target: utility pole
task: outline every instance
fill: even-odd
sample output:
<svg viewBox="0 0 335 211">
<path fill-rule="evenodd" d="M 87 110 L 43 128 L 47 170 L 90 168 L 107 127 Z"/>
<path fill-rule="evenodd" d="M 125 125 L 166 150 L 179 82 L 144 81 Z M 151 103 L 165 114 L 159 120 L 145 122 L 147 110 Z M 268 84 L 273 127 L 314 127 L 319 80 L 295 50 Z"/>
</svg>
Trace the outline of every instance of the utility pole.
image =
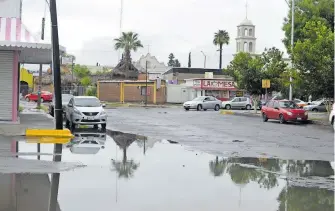
<svg viewBox="0 0 335 211">
<path fill-rule="evenodd" d="M 41 95 L 42 77 L 42 69 L 43 65 L 41 63 L 39 66 L 39 78 L 38 93 L 38 99 L 37 108 L 41 109 L 41 104 L 42 100 Z M 41 36 L 41 40 L 44 40 L 44 35 L 45 21 L 45 17 L 43 17 L 42 20 L 42 25 Z"/>
<path fill-rule="evenodd" d="M 207 58 L 206 54 L 202 51 L 200 52 L 203 54 L 204 58 L 204 69 L 206 69 L 206 58 Z"/>
<path fill-rule="evenodd" d="M 292 18 L 291 29 L 291 72 L 293 69 L 293 57 L 294 41 L 294 22 L 295 4 L 295 0 L 292 0 L 291 11 L 292 9 L 292 15 L 291 20 Z M 292 73 L 290 73 L 290 78 L 289 95 L 289 100 L 292 100 L 293 91 L 292 86 L 293 79 L 292 78 Z"/>
<path fill-rule="evenodd" d="M 145 106 L 147 106 L 148 91 L 148 61 L 146 61 L 146 67 L 145 65 L 146 73 L 146 84 L 145 82 L 146 86 L 145 93 L 146 91 L 145 96 Z"/>
<path fill-rule="evenodd" d="M 54 85 L 55 107 L 55 124 L 56 130 L 63 130 L 62 102 L 61 89 L 60 59 L 59 44 L 58 30 L 57 11 L 56 0 L 49 0 L 50 10 L 51 23 L 52 43 L 52 66 L 53 66 L 52 70 L 54 78 Z M 49 204 L 48 211 L 56 211 L 59 185 L 60 173 L 53 173 L 51 177 L 51 187 L 49 200 Z M 62 144 L 54 144 L 54 151 L 53 162 L 61 162 Z"/>
</svg>

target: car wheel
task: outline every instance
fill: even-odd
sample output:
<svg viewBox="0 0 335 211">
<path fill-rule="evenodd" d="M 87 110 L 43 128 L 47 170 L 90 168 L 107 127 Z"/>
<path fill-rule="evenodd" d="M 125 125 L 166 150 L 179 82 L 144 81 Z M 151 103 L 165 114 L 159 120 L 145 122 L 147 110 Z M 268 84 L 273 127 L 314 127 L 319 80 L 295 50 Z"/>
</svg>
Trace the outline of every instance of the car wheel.
<svg viewBox="0 0 335 211">
<path fill-rule="evenodd" d="M 280 124 L 284 124 L 286 122 L 282 113 L 281 115 L 280 113 L 279 118 Z"/>
<path fill-rule="evenodd" d="M 43 97 L 42 99 L 41 97 L 41 103 L 45 102 L 44 101 Z"/>
<path fill-rule="evenodd" d="M 230 106 L 229 104 L 225 106 L 225 109 L 230 110 L 231 108 L 231 104 Z"/>
<path fill-rule="evenodd" d="M 202 105 L 200 103 L 197 107 L 197 111 L 203 110 L 202 109 Z"/>
<path fill-rule="evenodd" d="M 246 105 L 246 110 L 251 110 L 251 105 Z"/>
<path fill-rule="evenodd" d="M 106 124 L 101 124 L 102 129 L 106 129 Z"/>
<path fill-rule="evenodd" d="M 263 122 L 267 122 L 268 120 L 268 118 L 265 113 L 262 113 L 262 116 Z"/>
<path fill-rule="evenodd" d="M 216 104 L 214 110 L 217 111 L 221 110 L 220 109 L 220 105 L 217 104 L 217 106 Z"/>
<path fill-rule="evenodd" d="M 30 102 L 30 101 L 29 97 L 28 97 L 24 99 L 28 102 Z"/>
<path fill-rule="evenodd" d="M 189 111 L 189 108 L 183 108 L 187 111 Z"/>
<path fill-rule="evenodd" d="M 317 108 L 313 108 L 312 111 L 314 112 L 318 112 L 318 109 Z"/>
</svg>

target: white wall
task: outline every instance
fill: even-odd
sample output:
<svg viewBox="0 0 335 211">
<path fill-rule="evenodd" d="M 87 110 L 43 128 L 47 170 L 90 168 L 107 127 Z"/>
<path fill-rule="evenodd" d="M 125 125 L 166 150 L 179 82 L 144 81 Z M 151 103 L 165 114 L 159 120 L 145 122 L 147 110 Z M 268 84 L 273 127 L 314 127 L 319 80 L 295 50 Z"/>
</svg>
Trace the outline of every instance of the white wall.
<svg viewBox="0 0 335 211">
<path fill-rule="evenodd" d="M 191 99 L 195 98 L 196 94 L 195 90 L 191 88 L 184 85 L 185 84 L 179 85 L 170 84 L 166 86 L 167 90 L 167 103 L 183 103 L 186 101 L 193 100 Z"/>
<path fill-rule="evenodd" d="M 0 17 L 21 18 L 21 1 L 23 0 L 0 0 Z"/>
</svg>

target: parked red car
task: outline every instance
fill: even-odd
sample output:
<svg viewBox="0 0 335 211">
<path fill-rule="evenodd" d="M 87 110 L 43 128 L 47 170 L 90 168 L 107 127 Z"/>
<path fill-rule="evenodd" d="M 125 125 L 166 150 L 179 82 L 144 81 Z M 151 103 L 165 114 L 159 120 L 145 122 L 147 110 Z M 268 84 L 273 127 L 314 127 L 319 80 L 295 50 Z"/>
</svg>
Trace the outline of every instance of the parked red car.
<svg viewBox="0 0 335 211">
<path fill-rule="evenodd" d="M 295 103 L 293 101 L 285 100 L 272 100 L 266 103 L 266 105 L 262 106 L 262 117 L 264 122 L 268 121 L 268 119 L 272 119 L 279 120 L 282 124 L 288 121 L 297 121 L 306 122 L 308 119 L 308 112 L 301 108 Z"/>
<path fill-rule="evenodd" d="M 41 91 L 41 102 L 47 102 L 45 101 L 51 102 L 53 98 L 53 94 L 51 92 L 45 91 Z M 36 92 L 32 92 L 34 93 L 27 94 L 25 97 L 26 101 L 38 101 L 38 93 Z"/>
</svg>

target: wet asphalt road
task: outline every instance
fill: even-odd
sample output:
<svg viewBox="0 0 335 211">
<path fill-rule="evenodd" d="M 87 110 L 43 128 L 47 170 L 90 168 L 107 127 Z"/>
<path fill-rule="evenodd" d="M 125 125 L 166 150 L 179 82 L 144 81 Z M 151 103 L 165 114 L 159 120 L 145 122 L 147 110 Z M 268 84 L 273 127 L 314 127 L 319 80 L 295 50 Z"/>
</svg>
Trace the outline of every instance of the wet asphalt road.
<svg viewBox="0 0 335 211">
<path fill-rule="evenodd" d="M 176 108 L 118 108 L 116 109 L 108 109 L 109 122 L 107 127 L 110 129 L 144 135 L 158 139 L 167 139 L 175 141 L 187 146 L 216 155 L 225 156 L 260 157 L 258 156 L 275 157 L 285 159 L 308 159 L 334 161 L 334 156 L 333 152 L 334 146 L 334 131 L 329 127 L 314 125 L 288 124 L 282 125 L 275 121 L 270 121 L 266 123 L 262 122 L 260 118 L 244 117 L 239 116 L 223 115 L 213 111 L 201 111 L 203 112 L 191 111 L 186 112 L 182 109 Z"/>
</svg>

